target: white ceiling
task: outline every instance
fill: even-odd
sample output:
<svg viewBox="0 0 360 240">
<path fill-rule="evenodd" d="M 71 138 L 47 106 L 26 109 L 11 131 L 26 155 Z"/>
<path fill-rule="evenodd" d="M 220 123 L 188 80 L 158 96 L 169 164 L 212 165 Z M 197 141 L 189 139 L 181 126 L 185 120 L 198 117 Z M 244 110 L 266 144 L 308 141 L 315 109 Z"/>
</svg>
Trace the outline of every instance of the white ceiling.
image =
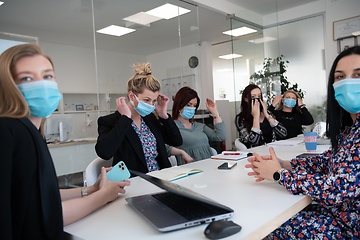
<svg viewBox="0 0 360 240">
<path fill-rule="evenodd" d="M 119 37 L 109 36 L 96 33 L 96 43 L 98 48 L 104 50 L 143 55 L 147 55 L 179 47 L 179 34 L 178 27 L 180 27 L 181 43 L 184 46 L 201 41 L 217 42 L 230 39 L 221 33 L 230 29 L 230 22 L 226 18 L 226 14 L 237 13 L 232 11 L 243 11 L 247 9 L 258 9 L 258 13 L 262 15 L 269 14 L 259 6 L 273 2 L 272 0 L 196 0 L 188 2 L 200 5 L 198 9 L 193 5 L 183 1 L 175 0 L 93 0 L 94 6 L 95 30 L 114 24 L 122 26 L 126 26 L 124 18 L 139 12 L 152 9 L 168 2 L 191 10 L 191 12 L 180 17 L 167 20 L 161 20 L 150 25 L 150 27 L 134 26 L 138 31 Z M 2 0 L 6 3 L 0 7 L 0 32 L 6 32 L 39 37 L 39 41 L 92 48 L 94 43 L 92 28 L 92 9 L 90 0 Z M 277 6 L 278 10 L 282 10 L 318 0 L 279 0 Z M 199 27 L 198 23 L 197 10 L 199 14 Z M 200 29 L 198 33 L 197 26 Z"/>
</svg>

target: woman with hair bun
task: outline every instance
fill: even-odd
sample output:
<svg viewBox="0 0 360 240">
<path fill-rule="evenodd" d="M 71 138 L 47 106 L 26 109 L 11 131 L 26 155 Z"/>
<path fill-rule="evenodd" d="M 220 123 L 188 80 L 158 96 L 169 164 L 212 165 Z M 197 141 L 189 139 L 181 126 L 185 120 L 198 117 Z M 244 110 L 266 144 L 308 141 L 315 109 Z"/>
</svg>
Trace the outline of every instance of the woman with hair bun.
<svg viewBox="0 0 360 240">
<path fill-rule="evenodd" d="M 160 89 L 160 83 L 152 74 L 150 63 L 134 65 L 135 75 L 128 80 L 127 87 L 129 102 L 126 103 L 126 97 L 116 98 L 117 112 L 103 117 L 98 118 L 98 137 L 95 149 L 99 157 L 106 159 L 113 158 L 113 165 L 123 160 L 129 169 L 139 171 L 145 173 L 169 167 L 171 167 L 167 154 L 165 143 L 172 146 L 178 146 L 182 144 L 182 138 L 179 130 L 170 116 L 167 112 L 167 106 L 169 98 L 159 93 Z M 155 110 L 157 117 L 153 112 Z"/>
</svg>

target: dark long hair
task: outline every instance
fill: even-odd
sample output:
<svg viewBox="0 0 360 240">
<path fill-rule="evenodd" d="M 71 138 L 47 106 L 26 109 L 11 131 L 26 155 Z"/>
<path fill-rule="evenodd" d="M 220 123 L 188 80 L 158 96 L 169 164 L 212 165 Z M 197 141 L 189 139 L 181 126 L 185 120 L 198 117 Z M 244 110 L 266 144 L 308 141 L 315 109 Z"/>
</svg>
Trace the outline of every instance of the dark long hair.
<svg viewBox="0 0 360 240">
<path fill-rule="evenodd" d="M 344 58 L 343 57 L 355 54 L 360 55 L 360 46 L 356 46 L 347 49 L 340 53 L 334 61 L 329 75 L 328 87 L 327 102 L 327 135 L 331 140 L 332 147 L 335 151 L 338 146 L 338 138 L 340 134 L 345 128 L 347 126 L 352 126 L 353 122 L 349 113 L 342 108 L 338 103 L 335 98 L 335 94 L 333 86 L 334 80 L 334 76 L 335 70 L 340 59 Z"/>
<path fill-rule="evenodd" d="M 197 98 L 197 100 L 196 111 L 198 108 L 200 103 L 200 99 L 198 96 L 197 92 L 189 87 L 183 87 L 176 93 L 172 110 L 172 117 L 174 120 L 178 119 L 179 115 L 179 111 L 184 107 L 186 106 L 189 101 L 195 98 Z"/>
<path fill-rule="evenodd" d="M 240 125 L 242 123 L 246 128 L 249 134 L 253 123 L 253 117 L 251 113 L 252 108 L 251 103 L 251 92 L 252 90 L 257 88 L 261 90 L 257 85 L 253 84 L 249 84 L 244 90 L 242 94 L 241 105 L 241 109 L 240 113 L 236 116 L 236 119 L 238 119 L 238 125 Z M 247 98 L 247 102 L 246 100 Z"/>
</svg>

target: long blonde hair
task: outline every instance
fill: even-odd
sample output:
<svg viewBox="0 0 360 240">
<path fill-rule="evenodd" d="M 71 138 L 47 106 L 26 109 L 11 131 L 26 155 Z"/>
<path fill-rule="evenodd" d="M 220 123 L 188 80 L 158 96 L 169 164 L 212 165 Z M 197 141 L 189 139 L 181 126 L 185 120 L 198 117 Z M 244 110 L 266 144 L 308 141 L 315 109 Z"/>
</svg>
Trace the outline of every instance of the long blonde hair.
<svg viewBox="0 0 360 240">
<path fill-rule="evenodd" d="M 144 63 L 142 64 L 134 65 L 134 67 L 135 75 L 128 80 L 127 85 L 127 90 L 128 92 L 132 91 L 135 95 L 139 93 L 143 93 L 145 88 L 147 88 L 152 91 L 155 92 L 160 91 L 161 86 L 159 81 L 152 75 L 152 70 L 150 64 L 151 63 Z"/>
<path fill-rule="evenodd" d="M 10 48 L 3 52 L 0 56 L 0 117 L 6 117 L 19 118 L 28 117 L 30 112 L 27 103 L 25 99 L 17 87 L 12 73 L 14 66 L 19 59 L 30 56 L 41 55 L 47 58 L 53 66 L 53 63 L 49 57 L 45 55 L 39 46 L 35 44 L 23 44 L 21 45 L 17 45 Z"/>
<path fill-rule="evenodd" d="M 296 92 L 292 90 L 288 90 L 283 94 L 283 98 L 285 98 L 285 96 L 287 93 L 291 93 L 295 94 L 295 95 L 297 99 L 296 98 L 296 103 L 295 108 L 294 106 L 295 111 L 302 113 L 297 103 L 298 99 L 301 99 L 300 95 Z M 278 106 L 277 106 L 276 110 L 282 110 L 284 106 L 283 101 L 280 101 Z"/>
</svg>

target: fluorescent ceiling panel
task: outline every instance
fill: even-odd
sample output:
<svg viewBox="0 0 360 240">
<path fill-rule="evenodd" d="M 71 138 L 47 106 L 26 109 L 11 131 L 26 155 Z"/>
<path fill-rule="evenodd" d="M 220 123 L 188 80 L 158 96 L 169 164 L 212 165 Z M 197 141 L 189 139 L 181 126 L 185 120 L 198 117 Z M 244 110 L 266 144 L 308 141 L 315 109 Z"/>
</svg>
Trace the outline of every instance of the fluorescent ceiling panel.
<svg viewBox="0 0 360 240">
<path fill-rule="evenodd" d="M 276 40 L 276 38 L 265 36 L 267 37 L 259 38 L 247 41 L 249 42 L 257 44 L 262 44 L 260 43 L 268 42 Z"/>
<path fill-rule="evenodd" d="M 229 35 L 232 36 L 237 36 L 235 37 L 248 34 L 252 33 L 257 32 L 257 30 L 250 28 L 246 27 L 242 27 L 240 28 L 239 28 L 223 32 L 223 34 Z"/>
<path fill-rule="evenodd" d="M 1 1 L 0 2 L 0 6 L 5 3 Z"/>
<path fill-rule="evenodd" d="M 232 59 L 242 57 L 242 55 L 236 54 L 227 54 L 229 55 L 225 55 L 219 56 L 219 58 L 229 60 L 227 59 Z"/>
<path fill-rule="evenodd" d="M 116 36 L 120 36 L 136 31 L 133 29 L 127 28 L 119 26 L 113 25 L 111 25 L 107 27 L 99 30 L 97 32 L 99 33 L 111 35 Z"/>
<path fill-rule="evenodd" d="M 360 35 L 360 31 L 357 31 L 352 33 L 354 36 L 359 36 Z"/>
<path fill-rule="evenodd" d="M 170 19 L 179 15 L 182 15 L 187 13 L 191 11 L 190 10 L 171 4 L 168 3 L 161 6 L 151 10 L 147 11 L 146 13 L 151 15 L 166 19 Z"/>
<path fill-rule="evenodd" d="M 144 12 L 140 12 L 140 13 L 135 14 L 131 16 L 122 19 L 124 20 L 139 24 L 144 25 L 148 25 L 153 22 L 157 21 L 163 18 L 148 14 Z"/>
</svg>

